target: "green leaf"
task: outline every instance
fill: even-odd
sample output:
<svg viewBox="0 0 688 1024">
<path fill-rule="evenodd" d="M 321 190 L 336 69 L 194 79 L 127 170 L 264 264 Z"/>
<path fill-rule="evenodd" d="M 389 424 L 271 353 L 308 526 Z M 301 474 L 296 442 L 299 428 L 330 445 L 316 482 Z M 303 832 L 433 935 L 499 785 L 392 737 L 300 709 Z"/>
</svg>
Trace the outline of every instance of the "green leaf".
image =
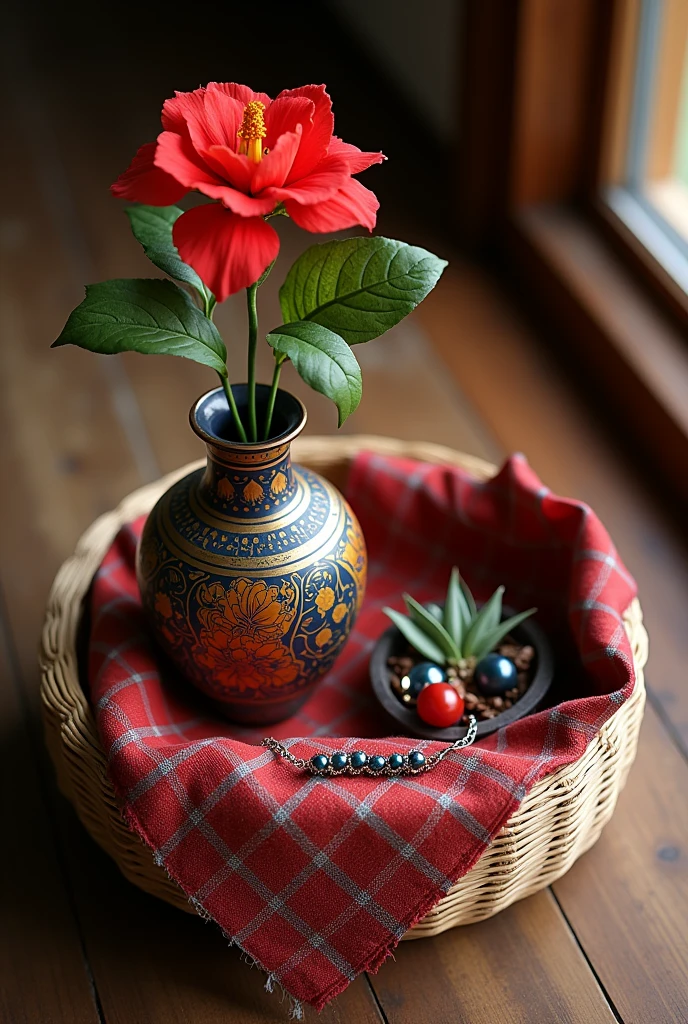
<svg viewBox="0 0 688 1024">
<path fill-rule="evenodd" d="M 85 299 L 70 315 L 61 334 L 52 347 L 73 344 L 97 353 L 113 354 L 125 351 L 134 351 L 144 354 L 174 355 L 187 358 L 210 367 L 223 377 L 227 376 L 225 346 L 215 325 L 194 304 L 188 295 L 170 281 L 159 279 L 135 279 L 131 280 L 114 280 L 87 286 Z"/>
<path fill-rule="evenodd" d="M 438 646 L 417 626 L 405 614 L 387 607 L 382 610 L 389 617 L 409 643 L 422 655 L 429 660 L 442 665 L 447 661 L 443 650 Z"/>
<path fill-rule="evenodd" d="M 503 621 L 492 631 L 484 636 L 478 648 L 472 652 L 479 659 L 496 648 L 499 643 L 507 636 L 509 632 L 527 618 L 534 614 L 538 609 L 533 608 L 517 614 Z"/>
<path fill-rule="evenodd" d="M 469 610 L 471 621 L 477 616 L 477 605 L 470 589 L 464 580 L 460 577 L 460 587 Z"/>
<path fill-rule="evenodd" d="M 505 588 L 500 586 L 478 612 L 465 639 L 463 650 L 464 658 L 475 654 L 476 650 L 483 644 L 484 638 L 496 628 L 501 618 L 502 597 Z"/>
<path fill-rule="evenodd" d="M 340 336 L 318 324 L 304 321 L 285 324 L 267 335 L 267 340 L 274 350 L 291 359 L 297 372 L 308 385 L 334 402 L 339 410 L 339 427 L 357 407 L 362 396 L 362 379 L 360 367 L 350 348 Z"/>
<path fill-rule="evenodd" d="M 126 208 L 134 236 L 141 243 L 145 254 L 152 263 L 173 279 L 193 286 L 200 293 L 207 311 L 209 304 L 214 304 L 214 297 L 194 269 L 182 260 L 173 241 L 172 230 L 175 222 L 184 211 L 175 206 L 161 207 L 139 205 Z"/>
<path fill-rule="evenodd" d="M 443 650 L 447 659 L 451 661 L 460 661 L 461 654 L 459 649 L 443 625 L 422 605 L 406 593 L 404 599 L 409 616 L 417 627 L 423 631 L 431 640 L 435 644 Z"/>
<path fill-rule="evenodd" d="M 280 291 L 280 302 L 285 322 L 308 320 L 316 322 L 338 333 L 350 345 L 366 342 L 381 335 L 409 314 L 434 287 L 447 263 L 424 249 L 382 237 L 357 237 L 311 246 L 292 266 Z"/>
<path fill-rule="evenodd" d="M 471 624 L 471 614 L 460 584 L 459 568 L 453 567 L 444 608 L 443 625 L 455 643 L 461 653 L 463 645 L 463 640 Z"/>
</svg>

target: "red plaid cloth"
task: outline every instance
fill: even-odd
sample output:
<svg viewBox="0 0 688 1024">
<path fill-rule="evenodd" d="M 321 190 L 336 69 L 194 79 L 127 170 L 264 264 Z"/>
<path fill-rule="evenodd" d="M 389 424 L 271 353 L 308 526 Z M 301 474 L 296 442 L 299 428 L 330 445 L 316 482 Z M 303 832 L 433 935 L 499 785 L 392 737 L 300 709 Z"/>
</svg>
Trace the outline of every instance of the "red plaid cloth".
<svg viewBox="0 0 688 1024">
<path fill-rule="evenodd" d="M 557 643 L 558 665 L 552 707 L 505 728 L 469 749 L 453 753 L 427 775 L 405 778 L 316 778 L 303 774 L 258 744 L 264 732 L 235 726 L 217 718 L 201 695 L 183 684 L 159 658 L 148 634 L 134 576 L 134 552 L 142 521 L 122 529 L 95 579 L 89 666 L 94 706 L 113 781 L 125 818 L 199 910 L 217 921 L 224 933 L 297 999 L 323 1007 L 363 970 L 376 970 L 412 924 L 420 919 L 476 861 L 536 780 L 581 756 L 587 743 L 633 690 L 633 661 L 621 617 L 636 589 L 598 518 L 584 504 L 556 497 L 545 489 L 520 455 L 512 458 L 495 478 L 483 484 L 460 470 L 364 453 L 353 464 L 348 491 L 368 541 L 370 564 L 367 597 L 354 632 L 332 671 L 297 715 L 271 730 L 301 758 L 320 751 L 439 749 L 442 744 L 400 738 L 376 740 L 393 727 L 371 696 L 367 662 L 376 638 L 389 623 L 380 610 L 407 589 L 422 601 L 443 598 L 451 565 L 457 564 L 479 598 L 505 582 L 511 607 L 539 606 L 538 618 Z"/>
</svg>

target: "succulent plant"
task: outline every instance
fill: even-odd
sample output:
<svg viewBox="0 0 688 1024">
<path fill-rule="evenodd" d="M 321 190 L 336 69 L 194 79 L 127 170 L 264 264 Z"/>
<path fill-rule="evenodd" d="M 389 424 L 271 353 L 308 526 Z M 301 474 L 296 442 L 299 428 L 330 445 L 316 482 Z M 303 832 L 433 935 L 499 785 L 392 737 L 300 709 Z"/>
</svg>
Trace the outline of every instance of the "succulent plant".
<svg viewBox="0 0 688 1024">
<path fill-rule="evenodd" d="M 480 659 L 493 650 L 508 633 L 538 609 L 532 608 L 502 621 L 502 598 L 505 588 L 501 585 L 478 610 L 474 597 L 455 566 L 452 571 L 445 601 L 443 608 L 436 604 L 424 606 L 408 594 L 404 594 L 407 614 L 388 608 L 383 610 L 415 650 L 425 658 L 438 664 L 453 667 L 470 658 Z"/>
</svg>

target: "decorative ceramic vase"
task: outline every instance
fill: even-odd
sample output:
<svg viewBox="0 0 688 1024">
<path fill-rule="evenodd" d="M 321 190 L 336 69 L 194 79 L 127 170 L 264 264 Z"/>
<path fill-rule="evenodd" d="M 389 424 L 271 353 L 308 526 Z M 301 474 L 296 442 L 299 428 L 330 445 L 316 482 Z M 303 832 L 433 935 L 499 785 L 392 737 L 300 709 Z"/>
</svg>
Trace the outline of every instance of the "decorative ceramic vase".
<svg viewBox="0 0 688 1024">
<path fill-rule="evenodd" d="M 363 598 L 366 575 L 366 552 L 361 529 L 352 511 L 335 487 L 317 474 L 291 463 L 290 444 L 305 426 L 306 412 L 303 404 L 285 391 L 278 391 L 273 420 L 273 437 L 266 442 L 241 443 L 233 439 L 232 419 L 221 387 L 200 398 L 190 412 L 191 427 L 207 446 L 207 465 L 174 484 L 154 506 L 143 529 L 137 557 L 137 575 L 142 598 L 160 645 L 189 680 L 221 705 L 228 717 L 243 723 L 268 724 L 293 714 L 334 661 L 346 641 Z M 257 386 L 258 423 L 263 422 L 268 388 Z M 246 409 L 246 385 L 232 388 L 239 410 Z"/>
</svg>

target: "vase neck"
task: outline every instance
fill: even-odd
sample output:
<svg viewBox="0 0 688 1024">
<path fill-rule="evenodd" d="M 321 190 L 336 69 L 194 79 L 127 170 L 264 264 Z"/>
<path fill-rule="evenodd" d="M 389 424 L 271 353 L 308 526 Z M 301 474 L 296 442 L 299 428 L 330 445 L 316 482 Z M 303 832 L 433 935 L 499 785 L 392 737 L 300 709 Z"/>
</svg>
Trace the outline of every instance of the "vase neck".
<svg viewBox="0 0 688 1024">
<path fill-rule="evenodd" d="M 207 510 L 218 517 L 235 521 L 256 522 L 280 516 L 283 510 L 299 500 L 299 481 L 291 469 L 290 443 L 299 435 L 306 422 L 306 411 L 302 403 L 289 393 L 277 390 L 272 421 L 274 439 L 242 443 L 236 440 L 236 431 L 223 388 L 217 388 L 201 397 L 191 409 L 190 420 L 193 430 L 205 442 L 207 453 L 207 467 L 198 487 L 198 497 Z M 270 390 L 266 385 L 256 385 L 256 400 L 258 422 L 264 423 Z M 236 405 L 245 422 L 248 399 L 247 385 L 232 385 Z"/>
<path fill-rule="evenodd" d="M 292 468 L 289 442 L 282 442 L 258 451 L 207 444 L 207 467 L 200 484 L 200 495 L 205 505 L 221 516 L 250 522 L 269 517 L 289 506 L 296 497 L 298 486 Z"/>
</svg>

